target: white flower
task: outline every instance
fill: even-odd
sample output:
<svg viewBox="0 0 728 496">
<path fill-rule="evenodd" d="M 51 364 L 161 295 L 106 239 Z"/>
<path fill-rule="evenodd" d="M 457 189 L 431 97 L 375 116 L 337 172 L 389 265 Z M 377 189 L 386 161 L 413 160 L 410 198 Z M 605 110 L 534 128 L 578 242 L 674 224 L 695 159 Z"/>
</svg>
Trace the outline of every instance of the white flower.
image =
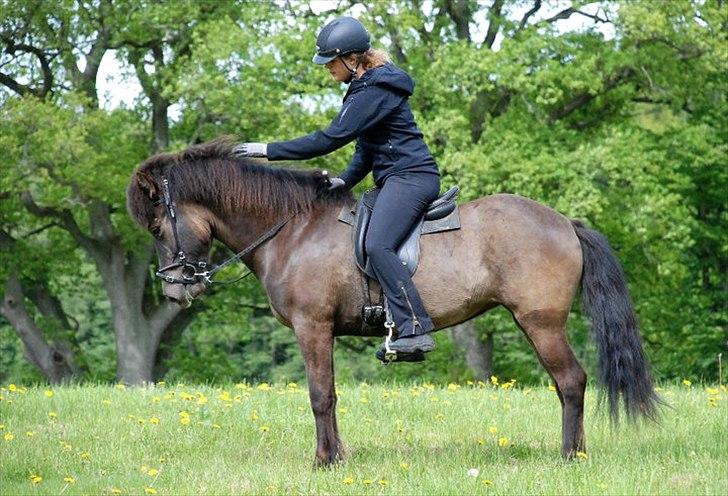
<svg viewBox="0 0 728 496">
<path fill-rule="evenodd" d="M 474 477 L 478 477 L 479 473 L 479 469 L 475 468 L 472 468 L 468 470 L 468 476 Z"/>
</svg>

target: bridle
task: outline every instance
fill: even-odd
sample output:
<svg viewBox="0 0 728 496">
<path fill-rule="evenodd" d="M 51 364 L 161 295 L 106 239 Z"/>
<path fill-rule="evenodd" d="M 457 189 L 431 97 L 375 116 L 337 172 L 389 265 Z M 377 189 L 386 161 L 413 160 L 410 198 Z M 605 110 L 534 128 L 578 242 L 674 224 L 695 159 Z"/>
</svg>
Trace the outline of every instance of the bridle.
<svg viewBox="0 0 728 496">
<path fill-rule="evenodd" d="M 208 286 L 214 284 L 227 284 L 236 282 L 251 274 L 250 270 L 241 276 L 229 281 L 215 281 L 211 278 L 219 271 L 248 254 L 265 242 L 274 237 L 299 211 L 294 212 L 276 224 L 245 249 L 230 257 L 217 266 L 204 261 L 189 261 L 181 246 L 178 233 L 176 212 L 170 195 L 168 179 L 162 177 L 163 189 L 163 199 L 158 201 L 157 204 L 164 200 L 165 209 L 171 222 L 175 243 L 175 256 L 172 263 L 160 268 L 155 275 L 170 284 L 195 284 L 201 282 Z M 176 277 L 164 273 L 182 267 L 181 277 Z"/>
</svg>

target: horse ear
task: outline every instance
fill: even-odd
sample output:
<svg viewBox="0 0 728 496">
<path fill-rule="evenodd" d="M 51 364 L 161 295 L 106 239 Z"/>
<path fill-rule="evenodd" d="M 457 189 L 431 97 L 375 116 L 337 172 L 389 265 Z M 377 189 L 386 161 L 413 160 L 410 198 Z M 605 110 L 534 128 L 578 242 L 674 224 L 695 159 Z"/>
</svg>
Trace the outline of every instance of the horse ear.
<svg viewBox="0 0 728 496">
<path fill-rule="evenodd" d="M 142 191 L 152 200 L 157 200 L 159 197 L 157 185 L 151 175 L 146 172 L 142 171 L 137 171 L 136 178 L 137 184 Z"/>
</svg>

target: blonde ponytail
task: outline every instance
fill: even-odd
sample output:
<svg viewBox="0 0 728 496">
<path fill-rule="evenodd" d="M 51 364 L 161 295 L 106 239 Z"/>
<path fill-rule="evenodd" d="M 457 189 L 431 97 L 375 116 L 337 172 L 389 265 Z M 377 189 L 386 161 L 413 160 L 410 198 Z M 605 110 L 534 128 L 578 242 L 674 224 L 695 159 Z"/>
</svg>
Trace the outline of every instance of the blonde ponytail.
<svg viewBox="0 0 728 496">
<path fill-rule="evenodd" d="M 360 55 L 358 60 L 361 66 L 366 70 L 381 66 L 392 61 L 387 52 L 383 50 L 370 48 L 370 49 Z"/>
</svg>

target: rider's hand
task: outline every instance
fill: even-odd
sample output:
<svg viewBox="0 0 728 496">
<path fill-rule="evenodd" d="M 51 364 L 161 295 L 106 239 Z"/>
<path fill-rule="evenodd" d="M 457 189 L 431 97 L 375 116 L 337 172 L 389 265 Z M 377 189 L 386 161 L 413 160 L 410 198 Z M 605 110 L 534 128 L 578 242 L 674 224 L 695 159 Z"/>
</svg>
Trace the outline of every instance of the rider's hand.
<svg viewBox="0 0 728 496">
<path fill-rule="evenodd" d="M 335 178 L 330 179 L 329 191 L 344 187 L 346 186 L 346 184 L 344 180 L 338 177 L 333 177 Z"/>
<path fill-rule="evenodd" d="M 267 144 L 263 143 L 244 143 L 234 146 L 232 150 L 233 155 L 240 158 L 243 157 L 267 157 Z"/>
</svg>

